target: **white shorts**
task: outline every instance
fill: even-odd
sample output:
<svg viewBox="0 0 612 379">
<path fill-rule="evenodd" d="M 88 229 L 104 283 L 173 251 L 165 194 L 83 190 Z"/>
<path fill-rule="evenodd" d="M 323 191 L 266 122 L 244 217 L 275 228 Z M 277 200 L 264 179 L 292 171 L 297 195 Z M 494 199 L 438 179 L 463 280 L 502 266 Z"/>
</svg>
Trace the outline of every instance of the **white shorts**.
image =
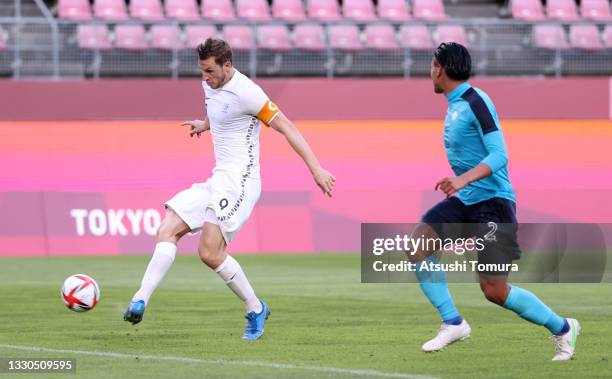
<svg viewBox="0 0 612 379">
<path fill-rule="evenodd" d="M 249 218 L 260 196 L 261 190 L 261 183 L 259 179 L 243 178 L 238 174 L 221 171 L 217 171 L 204 183 L 196 183 L 189 188 L 178 193 L 171 199 L 165 203 L 166 207 L 172 209 L 189 227 L 192 233 L 200 231 L 206 221 L 219 226 L 227 245 L 232 240 Z"/>
</svg>

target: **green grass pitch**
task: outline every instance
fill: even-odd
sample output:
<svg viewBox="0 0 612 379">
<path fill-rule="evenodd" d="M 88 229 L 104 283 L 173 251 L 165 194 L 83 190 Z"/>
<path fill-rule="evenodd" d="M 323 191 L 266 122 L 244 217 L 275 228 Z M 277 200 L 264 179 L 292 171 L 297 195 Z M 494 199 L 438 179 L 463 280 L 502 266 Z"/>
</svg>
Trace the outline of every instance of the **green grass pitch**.
<svg viewBox="0 0 612 379">
<path fill-rule="evenodd" d="M 555 348 L 546 329 L 528 323 L 510 312 L 488 303 L 481 294 L 477 284 L 450 284 L 458 309 L 472 326 L 472 337 L 438 353 L 426 354 L 420 351 L 421 344 L 436 333 L 439 322 L 437 313 L 427 301 L 416 284 L 361 284 L 358 254 L 317 254 L 313 255 L 279 255 L 237 256 L 260 297 L 269 303 L 272 313 L 262 340 L 247 342 L 240 339 L 245 322 L 243 306 L 217 276 L 194 256 L 179 256 L 166 278 L 152 298 L 141 324 L 134 326 L 122 321 L 122 312 L 137 288 L 149 258 L 144 256 L 36 258 L 0 258 L 0 358 L 77 358 L 77 374 L 0 374 L 9 378 L 226 378 L 249 377 L 259 378 L 346 377 L 527 378 L 571 378 L 608 377 L 612 371 L 612 284 L 525 284 L 558 313 L 577 318 L 583 330 L 578 342 L 576 359 L 569 362 L 550 362 Z M 83 272 L 94 277 L 101 287 L 101 301 L 93 312 L 75 313 L 65 308 L 59 296 L 59 289 L 66 276 Z"/>
</svg>

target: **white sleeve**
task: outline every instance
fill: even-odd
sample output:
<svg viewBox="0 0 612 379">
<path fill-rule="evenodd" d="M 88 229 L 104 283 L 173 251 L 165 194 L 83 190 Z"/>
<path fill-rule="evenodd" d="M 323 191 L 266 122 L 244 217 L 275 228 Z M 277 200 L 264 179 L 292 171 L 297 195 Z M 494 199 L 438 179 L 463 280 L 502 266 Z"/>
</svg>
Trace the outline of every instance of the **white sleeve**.
<svg viewBox="0 0 612 379">
<path fill-rule="evenodd" d="M 264 107 L 269 100 L 269 98 L 261 88 L 257 85 L 252 82 L 252 85 L 248 86 L 242 95 L 243 102 L 246 113 L 253 116 L 257 116 L 258 114 Z"/>
</svg>

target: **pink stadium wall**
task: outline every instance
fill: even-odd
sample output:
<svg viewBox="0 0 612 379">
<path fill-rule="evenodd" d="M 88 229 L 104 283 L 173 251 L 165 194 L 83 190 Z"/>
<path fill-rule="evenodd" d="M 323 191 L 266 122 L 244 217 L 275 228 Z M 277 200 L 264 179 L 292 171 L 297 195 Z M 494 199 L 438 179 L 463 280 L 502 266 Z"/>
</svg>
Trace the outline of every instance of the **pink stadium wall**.
<svg viewBox="0 0 612 379">
<path fill-rule="evenodd" d="M 214 163 L 210 138 L 190 139 L 178 121 L 0 121 L 0 255 L 45 255 L 150 253 L 155 231 L 163 212 L 162 203 L 179 190 L 208 177 Z M 339 179 L 332 199 L 326 198 L 317 190 L 305 167 L 280 135 L 269 129 L 262 130 L 261 155 L 263 194 L 254 214 L 229 249 L 238 252 L 294 252 L 357 251 L 359 247 L 359 227 L 361 222 L 414 222 L 431 205 L 444 197 L 432 189 L 437 179 L 451 174 L 442 147 L 440 121 L 362 121 L 300 121 L 296 122 L 323 162 Z M 510 174 L 518 195 L 519 220 L 523 222 L 612 222 L 612 153 L 612 121 L 509 121 L 503 123 L 511 161 Z M 179 251 L 194 254 L 198 238 L 192 236 L 179 244 Z"/>
<path fill-rule="evenodd" d="M 0 81 L 0 153 L 0 255 L 37 255 L 150 253 L 153 236 L 163 212 L 162 203 L 179 190 L 207 178 L 214 163 L 209 138 L 188 139 L 179 121 L 203 116 L 203 98 L 198 78 L 179 80 L 121 80 L 42 82 Z M 432 190 L 436 180 L 450 174 L 442 146 L 440 126 L 446 103 L 442 97 L 434 95 L 428 79 L 334 79 L 263 79 L 258 82 L 303 131 L 323 162 L 339 178 L 333 200 L 319 194 L 304 166 L 279 135 L 270 130 L 262 130 L 262 172 L 264 193 L 252 217 L 229 249 L 240 252 L 358 251 L 360 222 L 415 222 L 424 210 L 443 197 Z M 567 79 L 511 79 L 474 79 L 473 84 L 486 90 L 496 102 L 510 151 L 511 177 L 518 193 L 520 222 L 612 222 L 612 153 L 612 120 L 612 80 L 607 78 Z M 194 252 L 198 237 L 190 236 L 179 247 L 180 252 Z"/>
<path fill-rule="evenodd" d="M 36 120 L 181 119 L 198 117 L 203 113 L 203 98 L 199 79 L 193 78 L 174 81 L 163 79 L 122 79 L 91 81 L 31 82 L 0 80 L 0 120 Z M 301 120 L 389 120 L 438 119 L 444 113 L 445 101 L 434 94 L 429 79 L 411 79 L 407 80 L 389 79 L 262 79 L 257 81 L 291 118 Z M 527 78 L 487 79 L 473 79 L 473 84 L 487 91 L 495 101 L 500 115 L 505 119 L 612 119 L 612 78 L 531 79 Z"/>
</svg>

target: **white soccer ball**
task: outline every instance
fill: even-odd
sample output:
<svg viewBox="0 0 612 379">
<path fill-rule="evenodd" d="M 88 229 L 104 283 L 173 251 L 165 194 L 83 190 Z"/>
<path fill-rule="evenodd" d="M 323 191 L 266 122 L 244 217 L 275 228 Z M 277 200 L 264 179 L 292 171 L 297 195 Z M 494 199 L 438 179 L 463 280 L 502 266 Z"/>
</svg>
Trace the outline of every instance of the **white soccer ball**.
<svg viewBox="0 0 612 379">
<path fill-rule="evenodd" d="M 61 293 L 62 300 L 69 309 L 76 312 L 83 312 L 93 309 L 99 301 L 100 295 L 100 291 L 98 285 L 94 279 L 87 275 L 83 274 L 76 274 L 67 278 L 62 286 Z"/>
</svg>

